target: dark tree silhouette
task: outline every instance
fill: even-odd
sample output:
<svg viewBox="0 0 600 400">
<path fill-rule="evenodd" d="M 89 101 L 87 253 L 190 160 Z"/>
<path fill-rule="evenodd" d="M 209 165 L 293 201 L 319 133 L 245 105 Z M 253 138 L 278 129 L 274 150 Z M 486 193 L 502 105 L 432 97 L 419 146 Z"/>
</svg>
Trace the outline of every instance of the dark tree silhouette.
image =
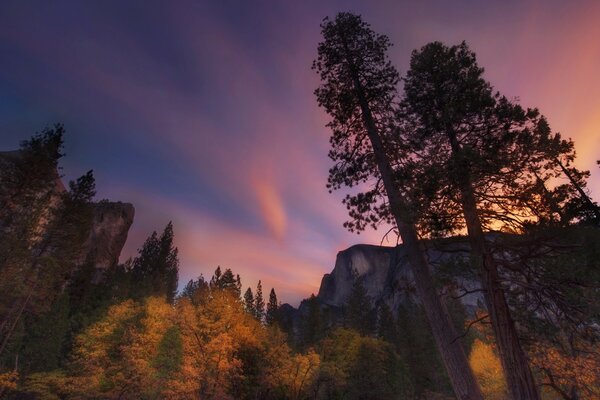
<svg viewBox="0 0 600 400">
<path fill-rule="evenodd" d="M 373 311 L 373 308 L 371 304 L 371 300 L 366 290 L 358 278 L 354 280 L 351 292 L 346 302 L 344 313 L 344 318 L 346 327 L 353 329 L 363 335 L 370 335 L 374 332 L 376 315 Z"/>
<path fill-rule="evenodd" d="M 255 302 L 254 294 L 253 293 L 251 289 L 252 288 L 247 288 L 247 289 L 243 297 L 244 305 L 246 311 L 252 315 L 256 315 Z"/>
<path fill-rule="evenodd" d="M 203 304 L 207 300 L 209 292 L 209 284 L 201 274 L 196 280 L 190 280 L 186 285 L 182 291 L 180 297 L 189 299 L 192 304 L 197 305 Z"/>
<path fill-rule="evenodd" d="M 262 321 L 265 313 L 265 304 L 263 296 L 262 287 L 262 282 L 259 280 L 257 285 L 255 297 L 255 303 L 254 307 L 255 313 L 256 318 L 260 321 Z"/>
<path fill-rule="evenodd" d="M 377 336 L 382 339 L 392 344 L 397 345 L 397 341 L 399 333 L 398 330 L 397 323 L 391 310 L 389 306 L 385 302 L 378 307 L 377 320 Z"/>
<path fill-rule="evenodd" d="M 537 143 L 533 134 L 538 121 L 529 121 L 535 116 L 534 112 L 527 113 L 492 91 L 490 84 L 482 78 L 483 69 L 477 65 L 475 54 L 469 50 L 464 42 L 458 46 L 447 47 L 436 41 L 413 53 L 409 70 L 405 79 L 406 113 L 416 121 L 410 140 L 417 154 L 415 162 L 424 172 L 437 171 L 435 182 L 420 181 L 440 198 L 447 196 L 446 209 L 455 210 L 465 218 L 455 220 L 455 224 L 466 226 L 471 247 L 471 259 L 478 267 L 485 299 L 496 338 L 511 397 L 515 399 L 539 399 L 539 393 L 525 354 L 521 346 L 499 277 L 497 266 L 484 236 L 484 224 L 480 216 L 481 206 L 486 207 L 478 198 L 475 188 L 488 187 L 484 195 L 490 195 L 490 187 L 498 187 L 496 193 L 502 192 L 504 180 L 502 174 L 522 167 L 521 160 L 532 155 L 519 152 L 535 149 L 527 144 Z M 518 201 L 512 201 L 515 208 L 519 206 Z M 506 187 L 508 193 L 515 187 Z M 527 184 L 522 181 L 519 186 Z"/>
<path fill-rule="evenodd" d="M 269 300 L 266 306 L 265 320 L 268 325 L 274 325 L 278 320 L 278 313 L 279 305 L 277 297 L 274 288 L 272 288 L 269 295 Z"/>
<path fill-rule="evenodd" d="M 10 346 L 18 352 L 19 343 L 14 339 L 19 328 L 25 331 L 24 316 L 33 318 L 51 309 L 76 268 L 83 244 L 89 235 L 93 210 L 91 204 L 95 191 L 95 183 L 92 171 L 69 183 L 69 190 L 60 192 L 57 188 L 58 170 L 58 160 L 61 156 L 63 129 L 62 125 L 56 125 L 54 129 L 48 129 L 21 144 L 20 152 L 9 154 L 9 159 L 0 160 L 4 164 L 0 178 L 0 201 L 5 207 L 0 213 L 0 231 L 3 239 L 0 243 L 0 340 L 0 357 Z"/>
<path fill-rule="evenodd" d="M 397 101 L 398 74 L 387 58 L 386 52 L 390 45 L 389 38 L 377 34 L 358 16 L 348 13 L 339 13 L 333 21 L 326 18 L 322 25 L 323 40 L 318 47 L 318 56 L 312 67 L 320 74 L 322 84 L 315 92 L 319 104 L 333 118 L 328 125 L 332 129 L 330 157 L 336 164 L 330 169 L 328 187 L 333 190 L 346 186 L 350 187 L 371 182 L 371 189 L 353 196 L 348 195 L 344 201 L 349 209 L 352 220 L 346 224 L 347 229 L 360 231 L 368 225 L 375 225 L 382 220 L 395 223 L 407 251 L 418 294 L 424 306 L 439 350 L 442 356 L 456 395 L 460 399 L 481 399 L 482 395 L 468 363 L 447 310 L 436 291 L 428 264 L 418 238 L 411 202 L 394 170 L 391 155 L 399 151 L 390 139 L 390 122 L 394 117 L 394 105 Z"/>
<path fill-rule="evenodd" d="M 173 243 L 173 224 L 169 222 L 160 237 L 154 231 L 147 239 L 140 250 L 138 255 L 131 263 L 129 267 L 132 279 L 132 291 L 135 298 L 142 298 L 148 296 L 165 296 L 170 303 L 173 303 L 176 295 L 178 282 L 178 269 L 179 265 L 178 256 L 178 250 Z"/>
<path fill-rule="evenodd" d="M 239 276 L 235 277 L 231 269 L 227 268 L 225 272 L 221 272 L 221 268 L 222 267 L 218 266 L 215 271 L 213 276 L 209 284 L 211 289 L 215 289 L 228 290 L 232 292 L 237 299 L 241 296 L 241 282 Z"/>
</svg>

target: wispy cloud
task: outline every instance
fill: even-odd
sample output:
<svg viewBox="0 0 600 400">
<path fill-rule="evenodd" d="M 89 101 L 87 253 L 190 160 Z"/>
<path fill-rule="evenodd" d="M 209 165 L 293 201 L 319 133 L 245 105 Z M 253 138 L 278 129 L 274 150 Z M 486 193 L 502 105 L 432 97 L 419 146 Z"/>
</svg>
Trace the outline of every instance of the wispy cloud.
<svg viewBox="0 0 600 400">
<path fill-rule="evenodd" d="M 536 106 L 547 115 L 553 128 L 575 139 L 579 156 L 578 166 L 593 170 L 591 185 L 594 195 L 600 196 L 600 181 L 594 161 L 600 157 L 599 81 L 600 51 L 595 39 L 600 36 L 600 6 L 593 2 L 509 2 L 460 5 L 434 1 L 408 4 L 389 0 L 371 4 L 357 1 L 237 3 L 202 2 L 148 3 L 141 7 L 118 3 L 68 3 L 31 6 L 24 3 L 0 4 L 0 125 L 2 146 L 11 147 L 44 125 L 59 120 L 68 124 L 66 175 L 94 168 L 98 178 L 99 196 L 135 203 L 137 213 L 125 254 L 132 255 L 150 231 L 174 220 L 182 264 L 182 281 L 201 273 L 209 276 L 217 265 L 234 268 L 252 286 L 259 279 L 277 288 L 283 300 L 293 302 L 317 290 L 322 274 L 332 269 L 336 251 L 358 242 L 379 244 L 383 232 L 369 231 L 358 237 L 344 231 L 341 224 L 347 217 L 339 195 L 326 192 L 328 136 L 326 115 L 318 109 L 312 93 L 319 80 L 309 66 L 315 54 L 321 18 L 347 8 L 363 14 L 376 30 L 387 33 L 395 44 L 390 54 L 401 72 L 407 69 L 410 51 L 434 39 L 454 43 L 464 39 L 473 47 L 494 86 L 509 96 L 519 97 L 525 106 Z"/>
</svg>

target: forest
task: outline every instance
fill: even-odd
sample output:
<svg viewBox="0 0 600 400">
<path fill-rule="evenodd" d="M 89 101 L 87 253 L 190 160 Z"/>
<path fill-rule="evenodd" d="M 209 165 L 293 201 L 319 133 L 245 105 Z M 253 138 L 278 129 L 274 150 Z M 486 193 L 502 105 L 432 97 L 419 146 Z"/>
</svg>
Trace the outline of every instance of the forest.
<svg viewBox="0 0 600 400">
<path fill-rule="evenodd" d="M 376 33 L 358 14 L 341 13 L 321 23 L 321 37 L 312 68 L 321 81 L 314 93 L 319 106 L 329 117 L 331 167 L 326 184 L 329 192 L 342 191 L 348 218 L 343 227 L 354 233 L 374 228 L 398 237 L 410 265 L 411 281 L 408 300 L 399 305 L 373 301 L 358 274 L 343 307 L 330 307 L 314 294 L 303 301 L 298 311 L 278 300 L 276 288 L 263 288 L 262 282 L 245 282 L 232 266 L 212 266 L 214 273 L 179 286 L 179 261 L 174 223 L 150 234 L 135 257 L 98 269 L 93 252 L 81 255 L 92 230 L 95 208 L 108 200 L 96 201 L 95 179 L 92 170 L 58 190 L 66 131 L 59 123 L 20 143 L 19 151 L 0 153 L 0 399 L 454 399 L 569 400 L 600 399 L 600 209 L 586 186 L 591 173 L 576 167 L 575 143 L 552 130 L 547 118 L 536 108 L 526 108 L 495 90 L 467 44 L 429 43 L 411 53 L 409 70 L 402 77 L 389 59 L 390 37 Z M 468 256 L 457 255 L 435 266 L 426 248 L 456 242 L 468 245 Z M 470 294 L 481 295 L 480 309 L 468 311 L 459 300 Z M 463 283 L 477 282 L 475 289 Z"/>
</svg>

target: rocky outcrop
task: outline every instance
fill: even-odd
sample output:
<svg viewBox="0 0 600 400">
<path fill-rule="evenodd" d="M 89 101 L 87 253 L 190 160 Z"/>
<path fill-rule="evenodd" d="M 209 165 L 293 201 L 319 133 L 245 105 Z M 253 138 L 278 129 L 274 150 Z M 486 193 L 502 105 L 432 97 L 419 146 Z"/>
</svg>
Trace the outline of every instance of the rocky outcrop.
<svg viewBox="0 0 600 400">
<path fill-rule="evenodd" d="M 320 288 L 317 297 L 325 304 L 332 306 L 341 307 L 346 301 L 351 292 L 354 280 L 358 279 L 366 289 L 368 294 L 374 301 L 378 301 L 389 296 L 393 292 L 393 288 L 402 286 L 407 287 L 409 278 L 406 274 L 406 270 L 401 265 L 401 252 L 399 248 L 359 244 L 339 252 L 336 258 L 335 266 L 331 273 L 323 276 Z M 404 290 L 402 295 L 406 295 Z"/>
<path fill-rule="evenodd" d="M 96 269 L 101 270 L 105 270 L 118 262 L 120 254 L 126 242 L 129 230 L 133 222 L 135 211 L 133 205 L 129 203 L 102 201 L 94 204 L 94 208 L 93 219 L 89 235 L 83 246 L 81 256 L 79 263 L 86 261 L 92 262 Z"/>
<path fill-rule="evenodd" d="M 403 303 L 408 300 L 419 303 L 415 293 L 413 278 L 404 246 L 388 247 L 359 244 L 342 251 L 337 254 L 335 266 L 332 272 L 324 275 L 317 298 L 325 305 L 337 307 L 343 306 L 349 296 L 355 279 L 360 281 L 375 305 L 384 302 L 394 311 Z M 469 248 L 466 242 L 458 237 L 451 240 L 426 242 L 427 257 L 434 269 L 438 269 L 450 263 L 468 262 L 468 252 Z M 482 297 L 480 293 L 473 293 L 461 297 L 462 304 L 467 308 L 467 312 L 474 312 L 481 304 Z M 455 276 L 452 284 L 468 290 L 476 289 L 476 282 Z"/>
<path fill-rule="evenodd" d="M 120 254 L 125 244 L 129 230 L 133 222 L 135 211 L 133 205 L 129 203 L 103 201 L 93 203 L 93 212 L 90 231 L 88 237 L 82 247 L 79 257 L 75 260 L 77 264 L 81 265 L 86 262 L 91 262 L 100 273 L 118 262 Z M 61 194 L 66 190 L 57 170 L 52 172 L 54 182 L 50 188 L 50 192 L 40 193 L 40 197 L 50 193 L 48 206 L 54 205 L 61 200 Z M 0 152 L 0 172 L 6 171 L 22 159 L 22 152 L 15 151 Z M 10 232 L 10 227 L 0 220 L 0 232 Z M 44 217 L 42 216 L 39 223 L 41 227 L 44 223 Z M 3 177 L 0 173 L 0 185 Z"/>
<path fill-rule="evenodd" d="M 358 244 L 339 252 L 332 272 L 323 276 L 318 294 L 315 300 L 329 322 L 335 324 L 341 321 L 343 308 L 350 294 L 355 280 L 359 281 L 366 290 L 374 306 L 386 303 L 394 313 L 400 306 L 409 303 L 419 303 L 414 286 L 413 278 L 408 261 L 406 250 L 403 245 L 392 247 Z M 434 276 L 440 278 L 446 266 L 468 263 L 469 246 L 464 238 L 454 238 L 436 241 L 428 241 L 423 243 L 427 253 L 427 257 L 434 270 Z M 297 310 L 289 305 L 283 305 L 280 311 L 283 317 L 297 333 L 302 318 L 308 314 L 309 300 L 303 300 Z M 480 292 L 465 294 L 456 300 L 448 296 L 446 301 L 460 301 L 468 315 L 473 316 L 476 310 L 483 306 L 483 299 Z M 477 288 L 477 282 L 457 275 L 443 282 L 447 290 L 459 288 L 471 291 Z"/>
</svg>

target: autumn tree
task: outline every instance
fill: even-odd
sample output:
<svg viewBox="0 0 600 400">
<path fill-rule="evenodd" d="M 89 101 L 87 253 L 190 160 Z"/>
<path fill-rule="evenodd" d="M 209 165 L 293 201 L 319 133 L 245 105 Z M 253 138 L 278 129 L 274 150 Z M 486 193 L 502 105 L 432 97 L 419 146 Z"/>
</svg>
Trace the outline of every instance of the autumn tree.
<svg viewBox="0 0 600 400">
<path fill-rule="evenodd" d="M 174 327 L 175 318 L 173 308 L 163 298 L 151 297 L 139 302 L 129 300 L 113 306 L 109 310 L 105 318 L 92 325 L 77 337 L 69 371 L 67 389 L 72 397 L 91 397 L 130 398 L 135 397 L 156 398 L 162 395 L 172 375 L 180 369 L 182 362 L 182 347 L 181 338 L 178 328 Z M 54 373 L 49 373 L 37 383 L 38 391 L 45 380 L 47 386 L 52 384 Z M 32 388 L 28 385 L 25 390 L 31 392 Z"/>
<path fill-rule="evenodd" d="M 412 386 L 404 364 L 395 351 L 392 345 L 378 339 L 362 336 L 354 330 L 340 328 L 331 332 L 319 345 L 321 367 L 315 391 L 315 399 L 334 399 L 338 398 L 351 399 L 373 398 L 378 399 L 407 398 L 412 394 Z"/>
<path fill-rule="evenodd" d="M 598 396 L 597 388 L 600 377 L 597 354 L 600 337 L 600 305 L 597 300 L 600 283 L 600 232 L 595 228 L 583 225 L 562 228 L 535 230 L 524 235 L 512 237 L 504 241 L 502 249 L 509 248 L 512 256 L 502 264 L 508 271 L 505 278 L 512 283 L 507 293 L 510 303 L 520 327 L 520 333 L 526 340 L 532 364 L 539 372 L 540 382 L 544 387 L 553 390 L 566 400 Z"/>
<path fill-rule="evenodd" d="M 187 298 L 192 304 L 197 305 L 203 304 L 207 301 L 210 289 L 209 284 L 201 274 L 197 279 L 193 279 L 189 281 L 183 289 L 180 296 L 182 298 Z"/>
<path fill-rule="evenodd" d="M 214 274 L 210 281 L 209 285 L 211 289 L 218 289 L 231 291 L 235 295 L 239 298 L 241 295 L 241 281 L 238 274 L 237 278 L 233 273 L 232 270 L 228 268 L 223 273 L 219 265 L 216 269 Z"/>
<path fill-rule="evenodd" d="M 476 339 L 471 349 L 469 360 L 475 374 L 480 384 L 486 399 L 493 400 L 501 400 L 507 398 L 507 388 L 501 363 L 492 345 L 479 339 Z"/>
<path fill-rule="evenodd" d="M 411 199 L 402 179 L 396 172 L 393 162 L 401 150 L 391 138 L 395 107 L 398 101 L 397 85 L 399 80 L 398 73 L 388 60 L 386 53 L 391 43 L 387 37 L 375 33 L 359 16 L 348 13 L 339 13 L 333 21 L 327 18 L 321 23 L 323 40 L 318 47 L 318 55 L 313 64 L 323 83 L 315 92 L 318 103 L 331 117 L 328 127 L 332 130 L 330 157 L 335 163 L 329 172 L 328 187 L 333 191 L 343 186 L 365 188 L 369 182 L 371 186 L 364 191 L 346 197 L 344 202 L 349 209 L 351 220 L 344 225 L 351 231 L 360 231 L 369 226 L 375 226 L 382 221 L 395 224 L 407 252 L 419 297 L 424 306 L 439 350 L 458 399 L 482 399 L 481 393 L 470 368 L 463 347 L 455 340 L 458 336 L 444 305 L 436 292 L 430 270 L 418 237 Z"/>
</svg>

